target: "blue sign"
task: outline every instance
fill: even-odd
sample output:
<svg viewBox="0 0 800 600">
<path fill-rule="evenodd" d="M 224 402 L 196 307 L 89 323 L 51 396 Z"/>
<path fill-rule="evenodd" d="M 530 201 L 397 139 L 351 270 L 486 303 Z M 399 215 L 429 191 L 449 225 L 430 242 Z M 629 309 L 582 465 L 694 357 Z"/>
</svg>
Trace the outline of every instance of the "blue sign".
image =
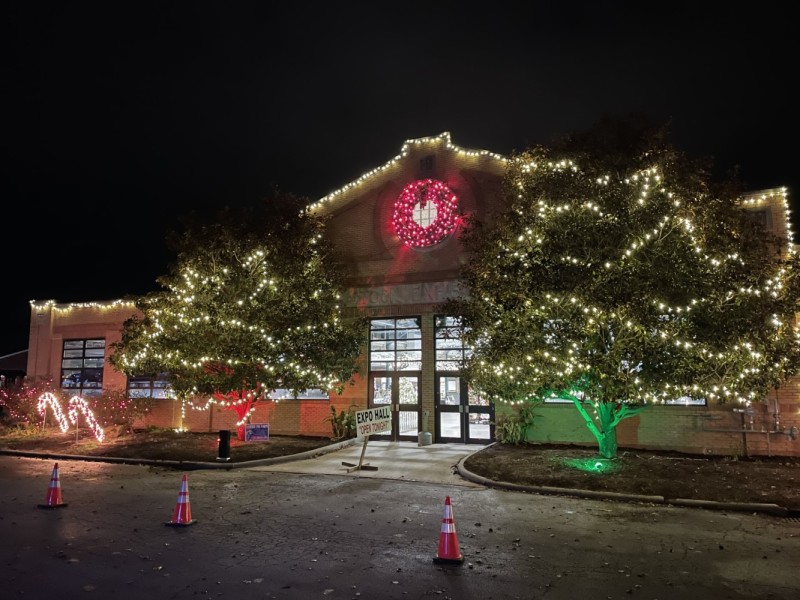
<svg viewBox="0 0 800 600">
<path fill-rule="evenodd" d="M 245 424 L 245 441 L 265 441 L 269 439 L 269 424 L 264 423 Z"/>
</svg>

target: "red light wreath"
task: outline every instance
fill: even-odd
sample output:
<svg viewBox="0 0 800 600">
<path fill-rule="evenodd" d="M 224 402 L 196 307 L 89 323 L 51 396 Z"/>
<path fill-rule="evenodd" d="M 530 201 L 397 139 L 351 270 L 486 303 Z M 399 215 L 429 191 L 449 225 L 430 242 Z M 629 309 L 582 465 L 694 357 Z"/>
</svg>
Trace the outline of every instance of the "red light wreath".
<svg viewBox="0 0 800 600">
<path fill-rule="evenodd" d="M 431 179 L 413 181 L 405 187 L 395 202 L 392 222 L 397 234 L 405 244 L 415 247 L 428 247 L 437 244 L 453 232 L 458 222 L 457 204 L 458 200 L 456 196 L 443 182 Z"/>
</svg>

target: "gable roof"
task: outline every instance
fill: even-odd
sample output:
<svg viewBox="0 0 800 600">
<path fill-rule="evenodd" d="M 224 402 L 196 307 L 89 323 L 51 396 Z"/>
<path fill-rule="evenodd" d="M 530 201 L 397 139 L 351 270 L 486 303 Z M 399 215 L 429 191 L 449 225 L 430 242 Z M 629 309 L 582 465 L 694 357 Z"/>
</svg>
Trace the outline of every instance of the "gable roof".
<svg viewBox="0 0 800 600">
<path fill-rule="evenodd" d="M 444 132 L 436 136 L 411 139 L 406 140 L 401 148 L 400 153 L 382 165 L 363 174 L 355 180 L 321 198 L 309 206 L 310 212 L 329 212 L 346 201 L 354 193 L 359 193 L 364 189 L 380 180 L 382 176 L 398 166 L 408 157 L 410 153 L 427 146 L 432 150 L 445 150 L 468 158 L 486 158 L 500 162 L 504 164 L 509 160 L 502 155 L 486 150 L 471 150 L 452 144 L 450 132 Z"/>
</svg>

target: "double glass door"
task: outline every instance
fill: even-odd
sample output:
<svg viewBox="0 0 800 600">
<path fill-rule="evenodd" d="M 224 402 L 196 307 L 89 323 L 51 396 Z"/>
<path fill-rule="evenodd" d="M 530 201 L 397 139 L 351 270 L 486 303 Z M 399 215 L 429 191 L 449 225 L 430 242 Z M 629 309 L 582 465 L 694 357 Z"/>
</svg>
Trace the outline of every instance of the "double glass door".
<svg viewBox="0 0 800 600">
<path fill-rule="evenodd" d="M 392 422 L 391 432 L 384 434 L 376 434 L 370 438 L 394 441 L 417 441 L 420 430 L 419 416 L 420 410 L 420 373 L 374 373 L 370 375 L 370 408 L 385 406 L 391 406 Z"/>
<path fill-rule="evenodd" d="M 436 375 L 435 390 L 435 417 L 436 425 L 435 438 L 437 442 L 448 443 L 471 443 L 488 444 L 493 438 L 493 430 L 494 410 L 489 401 L 477 394 L 456 374 L 440 374 Z"/>
</svg>

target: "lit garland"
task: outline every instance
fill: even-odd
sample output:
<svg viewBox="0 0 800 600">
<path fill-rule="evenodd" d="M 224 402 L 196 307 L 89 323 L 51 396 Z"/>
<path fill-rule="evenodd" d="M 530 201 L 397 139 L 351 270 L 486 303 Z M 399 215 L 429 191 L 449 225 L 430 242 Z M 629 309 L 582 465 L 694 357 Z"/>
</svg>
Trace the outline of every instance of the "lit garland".
<svg viewBox="0 0 800 600">
<path fill-rule="evenodd" d="M 458 224 L 457 197 L 443 182 L 431 179 L 415 181 L 405 186 L 395 203 L 392 221 L 396 233 L 404 243 L 414 247 L 427 247 L 435 245 L 452 233 Z M 415 213 L 425 214 L 426 208 L 430 222 L 426 224 L 423 218 L 415 218 Z"/>
<path fill-rule="evenodd" d="M 456 153 L 461 157 L 474 159 L 487 158 L 500 162 L 503 169 L 509 159 L 499 154 L 485 150 L 468 150 L 451 143 L 450 132 L 444 132 L 438 136 L 410 139 L 404 143 L 399 154 L 381 166 L 364 173 L 354 181 L 325 196 L 309 207 L 309 211 L 315 211 L 341 197 L 347 193 L 371 182 L 373 178 L 394 168 L 400 164 L 402 160 L 408 156 L 412 149 L 425 145 L 442 146 L 448 150 Z"/>
<path fill-rule="evenodd" d="M 68 411 L 69 421 L 73 424 L 78 425 L 79 411 L 84 417 L 97 440 L 103 442 L 105 435 L 103 430 L 98 423 L 93 413 L 84 399 L 76 395 L 71 398 L 68 403 L 69 410 Z M 40 396 L 37 407 L 40 414 L 44 419 L 48 406 L 50 407 L 63 434 L 69 429 L 69 424 L 67 419 L 64 415 L 60 402 L 53 393 L 47 392 Z"/>
<path fill-rule="evenodd" d="M 131 301 L 120 299 L 104 302 L 67 303 L 59 304 L 53 300 L 49 300 L 39 303 L 34 300 L 30 300 L 30 304 L 33 308 L 41 310 L 51 307 L 55 310 L 61 312 L 68 312 L 76 309 L 91 308 L 89 309 L 111 310 L 119 308 L 130 309 L 135 307 L 135 303 Z"/>
<path fill-rule="evenodd" d="M 208 411 L 215 403 L 225 409 L 235 409 L 238 405 L 246 403 L 248 400 L 243 400 L 235 402 L 230 402 L 220 401 L 210 398 L 202 405 L 196 405 L 190 400 L 185 400 L 181 402 L 181 417 L 182 421 L 185 420 L 186 414 L 186 405 L 188 405 L 191 410 L 200 411 Z M 235 425 L 237 428 L 241 427 L 247 423 L 251 414 L 255 411 L 256 405 L 255 404 L 250 407 Z"/>
</svg>

